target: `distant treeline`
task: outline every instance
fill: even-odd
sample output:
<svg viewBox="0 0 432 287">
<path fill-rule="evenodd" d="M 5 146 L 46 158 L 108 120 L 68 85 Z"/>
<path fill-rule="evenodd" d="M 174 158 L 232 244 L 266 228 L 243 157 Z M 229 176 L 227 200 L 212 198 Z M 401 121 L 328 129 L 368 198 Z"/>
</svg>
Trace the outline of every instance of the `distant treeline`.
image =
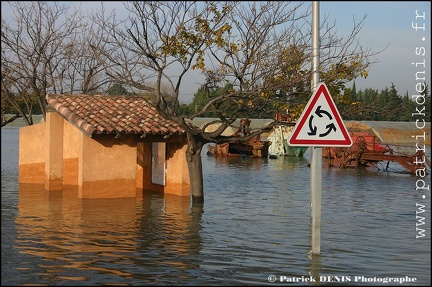
<svg viewBox="0 0 432 287">
<path fill-rule="evenodd" d="M 416 121 L 416 119 L 420 119 L 431 122 L 431 97 L 428 86 L 426 84 L 424 91 L 416 95 L 410 95 L 407 93 L 404 95 L 400 95 L 394 84 L 381 90 L 369 88 L 357 91 L 354 83 L 352 89 L 347 88 L 344 93 L 345 99 L 335 99 L 339 112 L 344 120 L 394 121 Z M 189 104 L 183 104 L 177 107 L 177 114 L 191 115 L 198 109 L 205 105 L 207 101 L 204 91 L 200 88 L 194 95 L 193 101 Z M 273 118 L 274 114 L 271 108 L 267 109 L 260 108 L 253 111 L 250 115 L 251 118 Z M 119 85 L 114 85 L 114 89 L 109 90 L 106 94 L 113 95 L 129 94 L 124 88 Z M 16 112 L 13 107 L 4 104 L 2 107 L 4 114 L 15 114 Z M 33 105 L 33 114 L 36 115 L 41 113 L 40 109 L 38 105 Z M 205 115 L 208 117 L 217 117 L 217 113 Z M 219 108 L 228 110 L 233 107 L 221 107 Z"/>
<path fill-rule="evenodd" d="M 355 84 L 349 92 L 351 93 L 351 101 L 359 103 L 359 113 L 345 114 L 343 119 L 350 120 L 360 120 L 383 121 L 414 121 L 421 118 L 428 122 L 431 122 L 431 97 L 427 84 L 424 85 L 425 88 L 423 92 L 416 95 L 411 95 L 407 92 L 404 96 L 399 94 L 394 84 L 392 84 L 390 88 L 386 88 L 380 91 L 368 88 L 363 91 L 356 91 Z"/>
<path fill-rule="evenodd" d="M 341 115 L 344 120 L 393 121 L 415 121 L 420 118 L 430 122 L 431 118 L 430 108 L 431 104 L 428 86 L 424 84 L 425 90 L 417 97 L 408 94 L 400 95 L 393 83 L 390 88 L 379 90 L 369 88 L 357 91 L 354 83 L 352 88 L 346 88 L 344 92 L 343 96 L 332 96 Z M 200 88 L 194 95 L 192 103 L 188 104 L 184 104 L 178 107 L 178 113 L 189 115 L 202 108 L 207 102 L 204 91 Z M 273 118 L 275 110 L 269 107 L 275 103 L 267 102 L 268 108 L 264 108 L 262 103 L 259 109 L 255 109 L 248 115 L 252 118 Z M 303 96 L 302 100 L 297 102 L 303 102 L 303 106 L 308 100 L 308 96 Z M 234 107 L 219 107 L 228 111 Z M 207 114 L 208 117 L 216 117 L 219 115 L 215 114 Z"/>
</svg>

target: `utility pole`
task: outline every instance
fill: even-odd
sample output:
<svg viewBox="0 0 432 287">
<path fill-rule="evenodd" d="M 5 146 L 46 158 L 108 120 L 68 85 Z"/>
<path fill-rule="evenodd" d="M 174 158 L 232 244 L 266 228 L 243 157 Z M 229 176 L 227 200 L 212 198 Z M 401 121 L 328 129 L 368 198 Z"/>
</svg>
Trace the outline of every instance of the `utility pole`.
<svg viewBox="0 0 432 287">
<path fill-rule="evenodd" d="M 311 248 L 312 254 L 320 254 L 320 241 L 321 219 L 321 197 L 322 175 L 322 147 L 312 147 L 310 170 L 311 180 L 311 192 L 310 190 L 311 204 L 310 208 L 311 216 Z M 312 67 L 313 76 L 311 90 L 315 92 L 320 80 L 320 38 L 319 27 L 320 23 L 319 16 L 319 1 L 313 1 L 312 8 L 312 50 L 313 54 Z"/>
</svg>

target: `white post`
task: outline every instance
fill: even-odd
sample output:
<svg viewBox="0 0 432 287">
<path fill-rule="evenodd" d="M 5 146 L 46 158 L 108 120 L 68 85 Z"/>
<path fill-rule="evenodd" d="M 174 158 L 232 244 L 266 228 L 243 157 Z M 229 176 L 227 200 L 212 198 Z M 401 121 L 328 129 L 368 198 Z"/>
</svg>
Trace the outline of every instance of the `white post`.
<svg viewBox="0 0 432 287">
<path fill-rule="evenodd" d="M 320 254 L 320 240 L 321 218 L 321 193 L 322 171 L 322 147 L 312 147 L 310 171 L 311 173 L 311 248 L 312 254 Z M 312 88 L 314 92 L 320 81 L 319 66 L 320 59 L 319 58 L 320 41 L 319 28 L 319 1 L 313 1 L 312 12 L 313 16 L 312 21 L 312 38 L 313 54 L 312 71 L 313 73 Z"/>
</svg>

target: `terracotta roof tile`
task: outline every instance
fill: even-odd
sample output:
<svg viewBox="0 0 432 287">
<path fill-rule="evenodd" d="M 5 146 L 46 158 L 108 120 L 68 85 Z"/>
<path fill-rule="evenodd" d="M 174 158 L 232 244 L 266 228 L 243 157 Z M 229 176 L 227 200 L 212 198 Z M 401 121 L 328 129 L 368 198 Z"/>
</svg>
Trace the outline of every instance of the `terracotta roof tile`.
<svg viewBox="0 0 432 287">
<path fill-rule="evenodd" d="M 172 121 L 164 118 L 144 99 L 139 97 L 125 96 L 75 95 L 47 95 L 46 99 L 49 106 L 50 106 L 66 119 L 91 137 L 94 134 L 145 134 L 164 135 L 183 134 L 184 130 L 179 125 Z"/>
</svg>

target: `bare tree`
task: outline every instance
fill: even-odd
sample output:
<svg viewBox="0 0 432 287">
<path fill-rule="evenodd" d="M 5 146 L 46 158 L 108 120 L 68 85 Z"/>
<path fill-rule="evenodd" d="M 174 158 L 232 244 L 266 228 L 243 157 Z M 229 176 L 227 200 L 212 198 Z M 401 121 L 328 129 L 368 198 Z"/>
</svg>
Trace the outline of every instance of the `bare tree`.
<svg viewBox="0 0 432 287">
<path fill-rule="evenodd" d="M 66 17 L 67 8 L 56 3 L 49 4 L 45 2 L 31 2 L 31 4 L 18 2 L 9 3 L 13 9 L 15 21 L 7 22 L 2 18 L 2 35 L 1 39 L 2 55 L 2 65 L 8 69 L 2 69 L 2 94 L 10 95 L 9 99 L 13 101 L 12 95 L 16 95 L 20 94 L 26 97 L 32 97 L 37 100 L 42 113 L 45 118 L 45 96 L 48 90 L 53 88 L 56 76 L 53 74 L 57 67 L 62 64 L 62 59 L 61 55 L 65 41 L 73 34 L 77 26 L 76 14 L 71 17 Z M 20 112 L 28 124 L 32 124 L 31 117 L 31 111 L 24 113 Z"/>
<path fill-rule="evenodd" d="M 104 67 L 98 60 L 97 52 L 91 48 L 92 45 L 97 46 L 102 46 L 99 27 L 92 22 L 87 17 L 85 21 L 86 24 L 80 29 L 80 33 L 75 34 L 76 38 L 72 41 L 68 45 L 64 59 L 67 59 L 71 62 L 65 67 L 68 67 L 67 72 L 68 87 L 70 88 L 70 93 L 79 92 L 85 94 L 95 94 L 104 93 L 112 82 L 105 74 Z M 65 81 L 58 81 L 64 83 Z"/>
<path fill-rule="evenodd" d="M 94 20 L 102 30 L 103 46 L 92 45 L 99 54 L 99 60 L 104 66 L 108 75 L 123 85 L 155 95 L 154 105 L 164 117 L 174 120 L 186 131 L 188 142 L 187 156 L 193 201 L 204 201 L 201 153 L 203 145 L 210 142 L 219 143 L 235 140 L 244 141 L 256 136 L 275 125 L 284 123 L 274 121 L 269 126 L 252 131 L 246 135 L 222 136 L 222 132 L 238 118 L 247 116 L 255 109 L 269 107 L 268 103 L 276 91 L 292 92 L 301 90 L 303 94 L 310 92 L 311 26 L 309 20 L 312 8 L 304 3 L 280 1 L 256 2 L 198 2 L 176 1 L 161 2 L 153 1 L 135 1 L 125 4 L 130 14 L 128 19 L 119 22 L 114 13 L 106 15 L 103 8 Z M 322 45 L 325 57 L 322 61 L 324 69 L 333 70 L 340 67 L 351 68 L 352 72 L 349 76 L 356 77 L 373 62 L 368 61 L 373 54 L 364 50 L 355 40 L 361 26 L 355 26 L 352 34 L 345 42 L 331 33 L 331 26 L 324 32 Z M 177 114 L 175 108 L 178 103 L 179 91 L 184 77 L 192 70 L 199 70 L 206 75 L 207 103 L 201 110 L 190 116 Z M 195 126 L 191 121 L 194 117 L 204 117 L 209 112 L 218 113 L 220 127 L 212 132 L 205 132 L 206 127 Z M 167 82 L 174 92 L 168 95 L 161 90 Z M 340 72 L 333 82 L 347 80 Z M 231 108 L 229 114 L 219 108 L 228 104 Z M 226 92 L 215 95 L 210 90 L 218 88 Z"/>
<path fill-rule="evenodd" d="M 93 93 L 108 83 L 106 77 L 102 76 L 102 66 L 96 59 L 88 43 L 96 43 L 101 39 L 88 19 L 80 12 L 79 7 L 70 13 L 71 9 L 65 5 L 61 5 L 56 2 L 39 2 L 9 2 L 14 14 L 7 21 L 2 17 L 1 57 L 2 61 L 1 79 L 2 83 L 2 101 L 13 107 L 29 126 L 33 124 L 32 115 L 33 110 L 37 105 L 45 119 L 45 112 L 46 106 L 45 97 L 47 93 Z"/>
</svg>

